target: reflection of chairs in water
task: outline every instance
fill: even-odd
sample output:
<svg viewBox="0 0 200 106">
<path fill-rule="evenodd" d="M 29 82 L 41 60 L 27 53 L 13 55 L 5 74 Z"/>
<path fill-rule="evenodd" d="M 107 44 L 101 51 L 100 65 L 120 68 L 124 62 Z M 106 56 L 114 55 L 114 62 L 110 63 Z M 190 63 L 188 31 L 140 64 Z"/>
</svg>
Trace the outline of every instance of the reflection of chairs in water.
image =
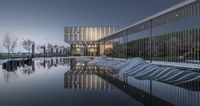
<svg viewBox="0 0 200 106">
<path fill-rule="evenodd" d="M 99 69 L 100 71 L 101 69 L 95 66 L 84 66 L 78 65 L 74 67 L 73 66 L 72 70 L 67 71 L 64 75 L 64 81 L 65 79 L 64 84 L 65 82 L 64 86 L 65 88 L 69 88 L 83 90 L 103 90 L 108 91 L 113 88 L 112 87 L 108 82 L 107 82 L 103 79 L 98 76 L 97 73 L 99 73 Z M 107 70 L 106 69 L 107 73 L 112 73 L 112 70 Z"/>
<path fill-rule="evenodd" d="M 155 80 L 164 82 L 169 83 L 175 84 L 175 85 L 184 83 L 189 82 L 196 81 L 200 81 L 200 73 L 189 71 L 185 71 L 172 67 L 168 67 L 158 66 L 151 64 L 148 63 L 144 60 L 140 58 L 136 58 L 128 59 L 127 61 L 113 60 L 108 59 L 105 55 L 103 56 L 99 56 L 101 57 L 92 60 L 91 63 L 92 64 L 103 67 L 107 67 L 112 69 L 119 73 L 121 75 L 133 77 L 143 80 Z"/>
</svg>

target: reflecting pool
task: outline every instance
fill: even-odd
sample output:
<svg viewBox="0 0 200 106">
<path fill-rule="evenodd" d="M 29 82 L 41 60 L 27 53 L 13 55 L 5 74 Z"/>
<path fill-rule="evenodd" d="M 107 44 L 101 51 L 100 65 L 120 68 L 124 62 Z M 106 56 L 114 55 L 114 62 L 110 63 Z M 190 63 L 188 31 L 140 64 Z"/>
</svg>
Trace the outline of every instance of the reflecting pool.
<svg viewBox="0 0 200 106">
<path fill-rule="evenodd" d="M 97 73 L 99 69 L 94 66 L 87 66 L 87 64 L 78 62 L 72 59 L 62 58 L 44 58 L 42 59 L 36 59 L 16 62 L 10 63 L 12 67 L 7 67 L 6 64 L 1 64 L 0 75 L 0 106 L 143 106 L 144 104 L 123 91 L 122 90 L 101 77 Z M 105 70 L 106 75 L 116 75 L 112 70 Z"/>
<path fill-rule="evenodd" d="M 91 65 L 85 62 L 79 62 L 74 59 L 62 58 L 38 58 L 32 59 L 14 61 L 2 62 L 0 72 L 0 106 L 67 106 L 133 106 L 142 106 L 146 105 L 151 106 L 200 106 L 200 83 L 197 81 L 188 83 L 178 84 L 171 84 L 159 81 L 143 79 L 139 79 L 132 77 L 125 77 L 120 75 L 114 71 L 108 68 Z"/>
</svg>

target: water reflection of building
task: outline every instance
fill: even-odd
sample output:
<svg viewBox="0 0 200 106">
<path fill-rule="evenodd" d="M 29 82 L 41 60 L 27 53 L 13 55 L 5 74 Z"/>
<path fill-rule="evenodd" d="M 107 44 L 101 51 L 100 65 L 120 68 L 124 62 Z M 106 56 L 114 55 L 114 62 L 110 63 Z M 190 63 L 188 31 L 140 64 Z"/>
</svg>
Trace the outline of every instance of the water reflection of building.
<svg viewBox="0 0 200 106">
<path fill-rule="evenodd" d="M 137 88 L 154 96 L 161 98 L 161 99 L 171 103 L 175 105 L 176 106 L 199 106 L 200 102 L 199 103 L 200 93 L 200 88 L 199 90 L 200 85 L 199 84 L 194 86 L 195 85 L 189 86 L 191 87 L 190 89 L 188 85 L 176 86 L 169 84 L 156 81 L 144 80 L 139 80 L 132 77 L 131 77 L 129 78 L 128 79 L 128 83 L 136 88 Z"/>
<path fill-rule="evenodd" d="M 2 70 L 0 69 L 3 73 L 2 75 L 6 82 L 10 82 L 12 80 L 18 79 L 20 75 L 20 74 L 25 75 L 31 75 L 35 73 L 37 71 L 41 71 L 40 69 L 44 70 L 49 69 L 53 67 L 63 66 L 64 65 L 68 65 L 69 61 L 69 59 L 61 58 L 48 58 L 44 59 L 30 59 L 24 60 L 26 59 L 18 60 L 10 60 L 2 64 Z"/>
<path fill-rule="evenodd" d="M 57 58 L 53 59 L 53 58 L 48 59 L 49 58 L 45 59 L 37 60 L 36 63 L 37 67 L 41 67 L 42 66 L 44 68 L 48 68 L 49 69 L 53 67 L 56 67 L 61 65 L 65 65 L 69 63 L 69 59 L 61 58 Z"/>
<path fill-rule="evenodd" d="M 18 69 L 18 68 L 25 67 L 31 67 L 32 66 L 33 71 L 34 69 L 34 64 L 33 66 L 34 62 L 34 61 L 31 60 L 33 59 L 24 59 L 20 60 L 10 60 L 2 64 L 2 69 L 3 69 L 9 72 L 12 72 Z"/>
<path fill-rule="evenodd" d="M 108 91 L 112 89 L 112 88 L 111 84 L 106 81 L 98 76 L 97 73 L 102 73 L 106 72 L 106 73 L 111 75 L 115 74 L 112 70 L 104 69 L 99 68 L 95 66 L 87 66 L 86 64 L 76 63 L 74 61 L 70 62 L 75 65 L 71 65 L 71 70 L 67 71 L 64 75 L 64 86 L 65 88 L 69 88 L 83 90 L 103 90 Z"/>
</svg>

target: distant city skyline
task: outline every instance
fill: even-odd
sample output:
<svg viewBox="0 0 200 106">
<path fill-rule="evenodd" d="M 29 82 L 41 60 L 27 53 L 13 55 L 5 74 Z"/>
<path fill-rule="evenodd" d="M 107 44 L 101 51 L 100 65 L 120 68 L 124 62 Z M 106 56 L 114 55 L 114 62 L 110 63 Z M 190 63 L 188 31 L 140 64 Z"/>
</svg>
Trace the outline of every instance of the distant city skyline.
<svg viewBox="0 0 200 106">
<path fill-rule="evenodd" d="M 12 36 L 16 36 L 20 38 L 29 39 L 33 40 L 38 44 L 46 44 L 48 43 L 62 45 L 68 45 L 64 41 L 64 27 L 67 26 L 117 26 L 120 28 L 122 28 L 132 24 L 137 21 L 141 20 L 151 15 L 183 1 L 185 0 L 0 0 L 0 11 L 1 15 L 0 22 L 0 39 L 2 43 L 3 34 L 8 33 Z M 1 43 L 0 48 L 0 52 L 6 52 Z M 18 53 L 19 48 L 15 49 Z"/>
</svg>

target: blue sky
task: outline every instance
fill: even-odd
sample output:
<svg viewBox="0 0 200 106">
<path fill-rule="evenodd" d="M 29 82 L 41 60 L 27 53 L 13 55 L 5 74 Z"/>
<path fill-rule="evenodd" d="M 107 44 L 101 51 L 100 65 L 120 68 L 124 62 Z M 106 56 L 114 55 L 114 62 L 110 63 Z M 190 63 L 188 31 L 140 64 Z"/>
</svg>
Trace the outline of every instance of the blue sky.
<svg viewBox="0 0 200 106">
<path fill-rule="evenodd" d="M 0 0 L 0 41 L 3 35 L 8 32 L 12 36 L 16 36 L 20 38 L 31 39 L 38 44 L 44 44 L 51 43 L 61 45 L 68 45 L 64 41 L 64 26 L 105 26 L 103 25 L 110 26 L 108 25 L 115 26 L 119 26 L 119 28 L 122 28 L 132 24 L 144 18 L 169 7 L 181 2 L 185 0 Z M 4 52 L 5 50 L 1 43 L 0 48 L 0 52 Z M 16 49 L 17 51 L 20 49 Z"/>
</svg>

